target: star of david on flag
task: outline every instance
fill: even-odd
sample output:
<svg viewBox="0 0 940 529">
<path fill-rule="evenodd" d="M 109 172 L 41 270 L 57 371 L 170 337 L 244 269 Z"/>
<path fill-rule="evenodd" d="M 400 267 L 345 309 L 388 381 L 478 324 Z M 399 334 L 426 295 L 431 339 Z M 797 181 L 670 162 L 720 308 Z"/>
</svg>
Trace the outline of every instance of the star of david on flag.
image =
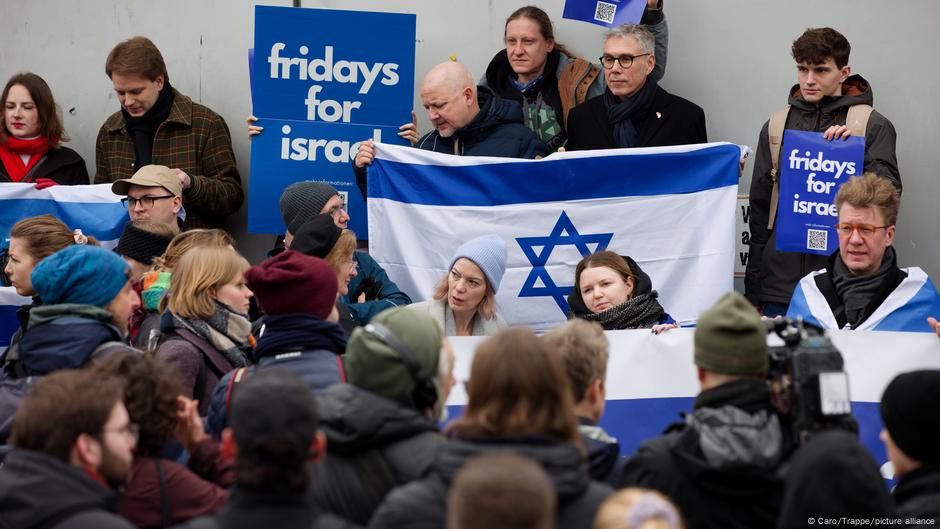
<svg viewBox="0 0 940 529">
<path fill-rule="evenodd" d="M 532 267 L 531 271 L 519 292 L 519 297 L 538 297 L 547 296 L 552 298 L 566 317 L 570 309 L 566 298 L 575 285 L 571 284 L 557 285 L 546 268 L 553 250 L 558 246 L 573 245 L 579 251 L 582 257 L 605 250 L 613 237 L 613 233 L 580 234 L 565 211 L 563 210 L 549 236 L 533 237 L 517 237 L 516 240 Z M 540 281 L 543 286 L 536 286 Z M 536 251 L 540 246 L 541 252 Z"/>
</svg>

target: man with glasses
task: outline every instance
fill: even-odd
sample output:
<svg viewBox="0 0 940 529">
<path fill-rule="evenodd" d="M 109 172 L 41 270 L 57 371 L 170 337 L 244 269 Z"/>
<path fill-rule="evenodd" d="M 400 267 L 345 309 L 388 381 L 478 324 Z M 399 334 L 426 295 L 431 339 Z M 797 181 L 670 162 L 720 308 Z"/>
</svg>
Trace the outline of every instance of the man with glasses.
<svg viewBox="0 0 940 529">
<path fill-rule="evenodd" d="M 117 379 L 89 371 L 68 370 L 49 375 L 38 382 L 23 402 L 14 424 L 11 439 L 14 449 L 8 454 L 0 471 L 0 526 L 26 528 L 93 527 L 105 529 L 132 529 L 133 525 L 113 512 L 118 489 L 129 481 L 138 429 L 131 422 L 123 401 L 123 384 Z"/>
<path fill-rule="evenodd" d="M 114 181 L 112 185 L 112 193 L 123 196 L 122 202 L 128 210 L 130 220 L 134 221 L 146 219 L 171 225 L 177 224 L 182 231 L 185 212 L 182 208 L 182 190 L 180 182 L 174 171 L 164 165 L 147 165 L 138 170 L 131 178 Z"/>
<path fill-rule="evenodd" d="M 651 76 L 656 64 L 654 36 L 645 26 L 626 24 L 605 32 L 603 54 L 599 59 L 605 75 L 607 86 L 605 93 L 573 108 L 568 117 L 568 137 L 567 150 L 580 150 L 663 146 L 702 143 L 707 142 L 705 115 L 700 107 L 689 101 L 664 91 Z"/>
<path fill-rule="evenodd" d="M 895 235 L 900 199 L 899 192 L 891 180 L 870 172 L 854 177 L 840 187 L 835 200 L 839 215 L 836 229 L 839 239 L 839 251 L 830 256 L 825 268 L 809 274 L 798 283 L 787 313 L 788 317 L 800 317 L 828 329 L 871 330 L 934 332 L 927 317 L 940 314 L 940 298 L 930 278 L 919 267 L 899 268 L 897 255 L 892 245 Z"/>
<path fill-rule="evenodd" d="M 779 163 L 775 161 L 782 149 L 782 137 L 785 130 L 821 132 L 827 140 L 848 138 L 854 129 L 863 131 L 865 142 L 863 171 L 870 171 L 893 180 L 897 188 L 901 187 L 895 146 L 897 134 L 891 122 L 871 107 L 873 100 L 872 91 L 867 81 L 858 75 L 851 75 L 851 68 L 848 64 L 851 46 L 843 35 L 831 28 L 811 28 L 792 43 L 791 54 L 796 63 L 798 83 L 790 88 L 788 106 L 779 110 L 763 125 L 759 137 L 749 194 L 749 250 L 745 278 L 745 296 L 767 317 L 785 314 L 797 281 L 806 274 L 825 266 L 826 257 L 795 252 L 777 252 L 775 222 L 778 203 L 779 184 L 777 178 Z"/>
</svg>

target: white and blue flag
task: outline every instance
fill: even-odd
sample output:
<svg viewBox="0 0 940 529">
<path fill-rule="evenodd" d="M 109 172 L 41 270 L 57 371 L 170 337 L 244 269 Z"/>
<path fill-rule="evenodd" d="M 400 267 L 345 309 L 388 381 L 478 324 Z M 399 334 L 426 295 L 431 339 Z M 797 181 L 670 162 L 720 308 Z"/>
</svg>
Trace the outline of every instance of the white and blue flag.
<svg viewBox="0 0 940 529">
<path fill-rule="evenodd" d="M 3 246 L 7 247 L 10 230 L 16 222 L 29 217 L 51 213 L 71 229 L 80 228 L 86 236 L 94 236 L 103 247 L 111 248 L 115 246 L 128 219 L 127 209 L 121 204 L 121 197 L 111 193 L 111 184 L 68 186 L 54 186 L 38 191 L 34 185 L 21 183 L 0 183 L 0 233 L 3 239 Z M 0 347 L 5 347 L 9 342 L 9 338 L 19 325 L 14 314 L 17 306 L 30 302 L 29 298 L 18 296 L 12 287 L 0 287 Z"/>
<path fill-rule="evenodd" d="M 934 332 L 927 322 L 927 316 L 940 317 L 940 296 L 928 275 L 918 267 L 902 268 L 907 275 L 902 281 L 868 317 L 855 330 L 922 332 Z M 788 309 L 787 316 L 794 318 L 801 317 L 826 329 L 838 329 L 838 322 L 828 302 L 816 283 L 816 277 L 827 272 L 823 269 L 809 274 L 798 283 Z"/>
<path fill-rule="evenodd" d="M 492 232 L 505 238 L 508 248 L 507 269 L 497 296 L 499 311 L 511 325 L 527 325 L 542 331 L 566 319 L 568 306 L 566 298 L 573 288 L 575 266 L 583 256 L 605 249 L 631 256 L 650 277 L 664 307 L 679 323 L 693 323 L 700 312 L 733 287 L 735 213 L 740 147 L 726 142 L 683 146 L 557 153 L 540 160 L 453 156 L 380 143 L 368 174 L 370 252 L 400 288 L 417 301 L 429 298 L 437 282 L 445 276 L 453 252 L 463 241 Z"/>
</svg>

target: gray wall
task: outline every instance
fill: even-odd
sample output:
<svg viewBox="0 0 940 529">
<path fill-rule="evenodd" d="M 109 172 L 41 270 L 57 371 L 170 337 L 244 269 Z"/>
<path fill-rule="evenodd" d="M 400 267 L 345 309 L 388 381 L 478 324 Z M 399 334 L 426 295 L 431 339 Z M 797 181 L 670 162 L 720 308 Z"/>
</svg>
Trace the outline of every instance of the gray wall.
<svg viewBox="0 0 940 529">
<path fill-rule="evenodd" d="M 873 85 L 876 108 L 893 121 L 899 133 L 898 154 L 905 191 L 896 244 L 902 265 L 918 264 L 934 277 L 940 277 L 940 247 L 935 229 L 940 223 L 940 191 L 934 171 L 940 164 L 938 124 L 940 108 L 934 95 L 940 94 L 939 44 L 934 26 L 940 18 L 940 2 L 933 0 L 878 1 L 874 0 L 790 0 L 786 2 L 758 0 L 665 0 L 671 33 L 669 59 L 663 87 L 698 103 L 707 113 L 709 138 L 755 146 L 759 127 L 771 112 L 786 103 L 787 90 L 797 79 L 788 46 L 806 27 L 830 25 L 842 31 L 854 46 L 850 65 Z M 231 127 L 238 165 L 247 187 L 249 150 L 243 120 L 250 109 L 246 52 L 253 42 L 253 1 L 219 0 L 166 0 L 158 2 L 134 0 L 3 0 L 3 15 L 0 19 L 0 81 L 17 71 L 30 70 L 42 75 L 50 84 L 65 113 L 66 126 L 73 139 L 69 145 L 83 155 L 94 174 L 94 140 L 101 122 L 119 107 L 102 68 L 108 51 L 117 41 L 138 34 L 149 36 L 162 49 L 174 86 L 220 113 Z M 432 65 L 455 53 L 474 72 L 482 73 L 491 56 L 500 48 L 504 18 L 524 2 L 499 0 L 305 0 L 302 6 L 417 13 L 417 78 Z M 556 37 L 574 51 L 592 59 L 600 54 L 602 27 L 560 19 L 564 0 L 544 0 L 538 3 L 556 20 Z M 247 207 L 242 209 L 231 224 L 245 254 L 257 261 L 270 243 L 270 236 L 251 236 L 245 232 Z M 430 129 L 416 92 L 415 103 L 422 131 Z M 749 163 L 741 189 L 746 193 L 751 169 Z M 267 0 L 265 5 L 291 5 L 290 1 Z"/>
</svg>

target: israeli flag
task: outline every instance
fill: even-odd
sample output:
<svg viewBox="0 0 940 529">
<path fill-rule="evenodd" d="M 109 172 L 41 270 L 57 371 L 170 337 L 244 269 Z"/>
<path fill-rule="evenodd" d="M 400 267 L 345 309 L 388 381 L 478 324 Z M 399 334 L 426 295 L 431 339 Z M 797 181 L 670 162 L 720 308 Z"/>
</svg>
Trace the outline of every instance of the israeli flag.
<svg viewBox="0 0 940 529">
<path fill-rule="evenodd" d="M 111 193 L 111 184 L 69 186 L 54 186 L 38 191 L 33 184 L 15 183 L 0 183 L 0 232 L 3 238 L 3 246 L 7 248 L 10 230 L 16 222 L 29 217 L 50 213 L 72 229 L 80 228 L 86 236 L 94 236 L 104 248 L 112 248 L 116 245 L 129 214 L 121 202 L 121 197 Z M 9 342 L 9 338 L 19 325 L 14 314 L 17 307 L 32 300 L 17 295 L 12 287 L 0 287 L 0 347 L 5 347 Z"/>
<path fill-rule="evenodd" d="M 566 319 L 568 308 L 566 297 L 573 289 L 575 266 L 585 255 L 605 249 L 631 256 L 651 278 L 663 306 L 679 323 L 692 324 L 700 313 L 733 287 L 735 208 L 741 147 L 726 142 L 684 146 L 556 153 L 542 160 L 454 156 L 380 143 L 368 172 L 369 251 L 399 287 L 417 301 L 427 299 L 448 270 L 453 252 L 463 241 L 492 232 L 505 238 L 508 248 L 507 269 L 497 296 L 498 310 L 511 325 L 527 325 L 543 331 Z"/>
<path fill-rule="evenodd" d="M 940 317 L 940 296 L 926 272 L 918 267 L 902 268 L 908 275 L 885 299 L 878 307 L 856 330 L 920 332 L 934 332 L 927 322 L 927 316 Z M 826 273 L 825 269 L 808 274 L 799 282 L 792 297 L 787 316 L 793 318 L 801 317 L 826 329 L 838 329 L 838 323 L 825 297 L 818 287 L 815 280 L 818 275 Z"/>
</svg>

